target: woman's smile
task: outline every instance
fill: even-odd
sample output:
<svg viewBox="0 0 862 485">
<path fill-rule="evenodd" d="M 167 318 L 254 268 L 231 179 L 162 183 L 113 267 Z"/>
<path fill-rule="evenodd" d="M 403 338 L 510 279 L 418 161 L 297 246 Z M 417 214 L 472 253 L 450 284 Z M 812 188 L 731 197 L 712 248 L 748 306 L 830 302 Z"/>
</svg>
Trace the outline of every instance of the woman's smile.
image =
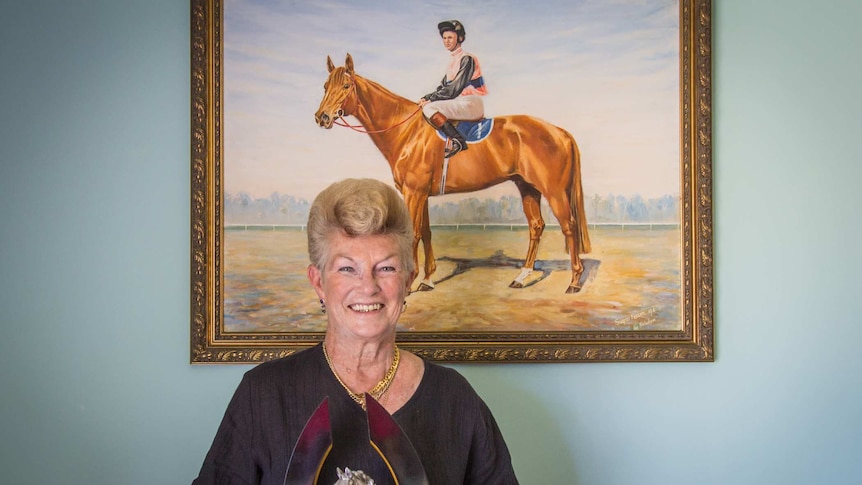
<svg viewBox="0 0 862 485">
<path fill-rule="evenodd" d="M 364 313 L 379 311 L 384 306 L 378 302 L 377 304 L 357 304 L 349 305 L 349 308 L 357 312 Z"/>
</svg>

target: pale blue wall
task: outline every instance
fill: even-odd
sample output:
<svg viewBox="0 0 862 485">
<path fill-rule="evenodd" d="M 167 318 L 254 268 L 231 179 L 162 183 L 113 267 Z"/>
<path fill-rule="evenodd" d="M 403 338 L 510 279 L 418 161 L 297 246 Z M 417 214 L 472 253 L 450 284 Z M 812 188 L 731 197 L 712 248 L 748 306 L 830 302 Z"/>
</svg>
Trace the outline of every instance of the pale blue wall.
<svg viewBox="0 0 862 485">
<path fill-rule="evenodd" d="M 858 222 L 862 171 L 862 64 L 860 60 L 862 1 L 717 0 L 714 9 L 715 219 L 717 362 L 708 364 L 579 364 L 459 366 L 492 407 L 510 443 L 517 470 L 524 484 L 657 484 L 862 483 L 862 320 L 859 316 L 862 236 Z M 187 483 L 196 473 L 226 403 L 246 366 L 189 367 L 189 56 L 187 0 L 34 0 L 5 3 L 0 11 L 0 326 L 0 483 L 147 484 Z"/>
</svg>

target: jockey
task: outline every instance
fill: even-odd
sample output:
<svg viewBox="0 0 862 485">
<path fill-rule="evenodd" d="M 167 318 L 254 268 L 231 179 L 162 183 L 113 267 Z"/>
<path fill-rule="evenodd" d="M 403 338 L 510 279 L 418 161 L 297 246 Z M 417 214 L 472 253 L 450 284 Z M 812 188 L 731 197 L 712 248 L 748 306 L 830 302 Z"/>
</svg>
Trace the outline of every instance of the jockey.
<svg viewBox="0 0 862 485">
<path fill-rule="evenodd" d="M 449 120 L 480 120 L 484 115 L 483 96 L 487 94 L 481 68 L 476 56 L 463 50 L 461 46 L 465 39 L 466 34 L 463 24 L 457 20 L 439 22 L 438 27 L 444 46 L 450 53 L 450 60 L 448 68 L 440 84 L 435 91 L 422 97 L 418 103 L 428 121 L 452 140 L 451 146 L 447 147 L 444 156 L 448 158 L 468 148 L 465 139 Z"/>
</svg>

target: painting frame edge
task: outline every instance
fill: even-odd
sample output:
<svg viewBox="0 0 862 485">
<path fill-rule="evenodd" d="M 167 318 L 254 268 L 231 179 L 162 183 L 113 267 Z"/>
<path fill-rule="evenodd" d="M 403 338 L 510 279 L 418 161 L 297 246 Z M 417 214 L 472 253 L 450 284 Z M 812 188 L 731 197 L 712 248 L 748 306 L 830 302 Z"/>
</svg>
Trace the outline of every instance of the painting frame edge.
<svg viewBox="0 0 862 485">
<path fill-rule="evenodd" d="M 643 331 L 606 332 L 478 333 L 455 334 L 448 338 L 437 333 L 411 334 L 409 341 L 399 341 L 400 346 L 428 360 L 440 362 L 503 362 L 530 363 L 555 362 L 713 362 L 714 356 L 712 139 L 712 83 L 711 0 L 679 0 L 680 50 L 680 154 L 682 275 L 681 280 L 682 330 L 669 332 Z M 286 356 L 316 344 L 323 336 L 321 332 L 294 334 L 289 338 L 269 334 L 222 335 L 219 324 L 222 320 L 223 244 L 223 89 L 222 78 L 223 32 L 221 0 L 190 0 L 191 95 L 190 322 L 190 360 L 191 364 L 256 363 Z"/>
</svg>

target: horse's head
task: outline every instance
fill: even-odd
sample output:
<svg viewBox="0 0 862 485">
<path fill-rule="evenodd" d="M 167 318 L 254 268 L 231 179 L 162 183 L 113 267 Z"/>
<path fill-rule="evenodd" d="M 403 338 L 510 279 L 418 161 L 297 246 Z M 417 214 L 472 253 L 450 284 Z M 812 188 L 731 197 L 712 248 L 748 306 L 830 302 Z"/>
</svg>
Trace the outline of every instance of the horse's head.
<svg viewBox="0 0 862 485">
<path fill-rule="evenodd" d="M 334 121 L 343 116 L 351 115 L 355 112 L 357 100 L 355 84 L 353 59 L 348 52 L 344 67 L 335 67 L 330 57 L 327 55 L 327 66 L 329 75 L 324 85 L 325 92 L 315 116 L 315 122 L 320 126 L 328 129 L 332 127 Z"/>
</svg>

